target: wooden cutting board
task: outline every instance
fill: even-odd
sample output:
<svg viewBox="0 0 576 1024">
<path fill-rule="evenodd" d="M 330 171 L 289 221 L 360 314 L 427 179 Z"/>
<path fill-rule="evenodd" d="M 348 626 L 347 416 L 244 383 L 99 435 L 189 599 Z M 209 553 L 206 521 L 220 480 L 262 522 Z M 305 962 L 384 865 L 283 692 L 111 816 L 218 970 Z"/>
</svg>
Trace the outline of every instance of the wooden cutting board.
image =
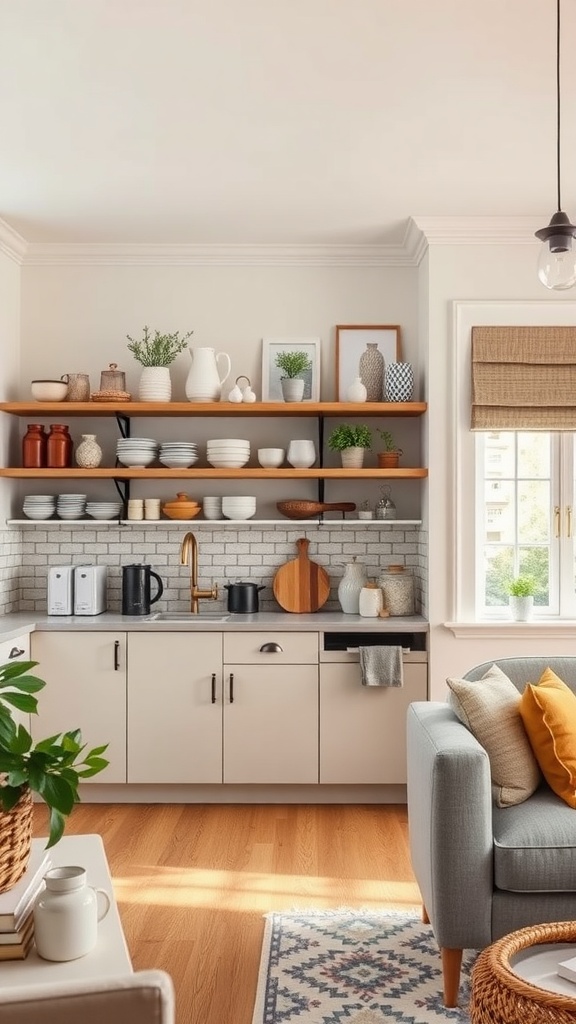
<svg viewBox="0 0 576 1024">
<path fill-rule="evenodd" d="M 273 594 L 280 605 L 285 611 L 299 613 L 315 612 L 325 604 L 328 599 L 330 591 L 330 579 L 325 569 L 308 558 L 309 541 L 305 538 L 301 538 L 296 541 L 298 556 L 286 563 L 277 570 L 273 582 Z"/>
</svg>

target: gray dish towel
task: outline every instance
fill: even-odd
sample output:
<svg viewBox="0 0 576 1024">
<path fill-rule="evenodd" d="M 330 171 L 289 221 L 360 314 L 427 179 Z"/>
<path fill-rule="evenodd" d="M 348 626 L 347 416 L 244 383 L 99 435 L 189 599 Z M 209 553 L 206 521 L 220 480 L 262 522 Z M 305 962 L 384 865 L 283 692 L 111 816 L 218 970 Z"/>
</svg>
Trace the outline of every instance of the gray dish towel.
<svg viewBox="0 0 576 1024">
<path fill-rule="evenodd" d="M 403 673 L 402 646 L 359 646 L 359 655 L 361 671 L 361 681 L 363 686 L 378 686 L 399 687 L 403 686 Z"/>
</svg>

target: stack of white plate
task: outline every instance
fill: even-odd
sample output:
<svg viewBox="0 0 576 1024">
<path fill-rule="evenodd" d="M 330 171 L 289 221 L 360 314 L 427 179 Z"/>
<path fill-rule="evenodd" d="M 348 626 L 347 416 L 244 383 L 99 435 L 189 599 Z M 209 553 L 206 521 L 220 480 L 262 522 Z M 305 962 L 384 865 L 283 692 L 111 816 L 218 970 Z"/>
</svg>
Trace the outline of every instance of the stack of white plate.
<svg viewBox="0 0 576 1024">
<path fill-rule="evenodd" d="M 126 467 L 143 467 L 150 466 L 155 460 L 158 453 L 159 445 L 156 440 L 147 438 L 124 438 L 118 439 L 116 451 L 118 461 Z"/>
<path fill-rule="evenodd" d="M 215 439 L 207 441 L 207 460 L 209 464 L 215 468 L 239 468 L 245 466 L 249 460 L 250 456 L 250 444 L 249 440 L 230 438 L 223 439 Z"/>
<path fill-rule="evenodd" d="M 104 502 L 88 501 L 86 505 L 86 513 L 92 518 L 98 520 L 109 520 L 121 517 L 123 506 L 121 502 Z"/>
<path fill-rule="evenodd" d="M 163 442 L 160 447 L 159 458 L 160 463 L 168 468 L 188 468 L 198 461 L 198 445 L 192 442 L 178 442 Z"/>
<path fill-rule="evenodd" d="M 87 496 L 80 494 L 63 494 L 57 496 L 56 512 L 59 518 L 69 520 L 73 520 L 80 519 L 85 513 Z"/>
<path fill-rule="evenodd" d="M 251 518 L 255 513 L 256 509 L 256 496 L 224 496 L 222 499 L 222 512 L 224 517 L 228 519 L 237 519 L 239 520 Z"/>
<path fill-rule="evenodd" d="M 52 517 L 56 509 L 56 497 L 53 495 L 26 495 L 23 504 L 23 513 L 28 519 L 41 520 L 48 519 Z"/>
</svg>

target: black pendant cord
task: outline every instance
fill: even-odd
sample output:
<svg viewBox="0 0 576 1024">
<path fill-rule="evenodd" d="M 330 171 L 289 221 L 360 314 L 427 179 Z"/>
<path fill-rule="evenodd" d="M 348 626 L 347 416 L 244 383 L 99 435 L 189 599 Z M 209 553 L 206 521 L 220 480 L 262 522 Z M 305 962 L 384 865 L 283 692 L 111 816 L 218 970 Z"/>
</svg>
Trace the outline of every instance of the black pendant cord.
<svg viewBox="0 0 576 1024">
<path fill-rule="evenodd" d="M 561 164 L 561 100 L 560 77 L 560 40 L 561 36 L 560 27 L 560 0 L 557 0 L 557 21 L 556 44 L 556 82 L 557 104 L 557 203 L 558 212 L 562 211 L 561 202 L 561 176 L 560 172 Z"/>
</svg>

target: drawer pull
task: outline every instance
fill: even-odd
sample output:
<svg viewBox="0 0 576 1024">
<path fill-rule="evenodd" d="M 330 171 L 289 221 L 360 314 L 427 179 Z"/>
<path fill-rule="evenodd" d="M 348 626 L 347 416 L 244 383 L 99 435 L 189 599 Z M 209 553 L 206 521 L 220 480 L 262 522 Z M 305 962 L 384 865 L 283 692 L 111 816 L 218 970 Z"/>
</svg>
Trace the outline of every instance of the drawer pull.
<svg viewBox="0 0 576 1024">
<path fill-rule="evenodd" d="M 10 651 L 9 655 L 9 659 L 13 659 L 21 656 L 25 653 L 24 649 L 21 649 L 17 647 L 13 647 Z"/>
<path fill-rule="evenodd" d="M 229 702 L 231 705 L 234 701 L 234 674 L 230 672 L 229 679 Z"/>
<path fill-rule="evenodd" d="M 118 671 L 120 666 L 119 665 L 119 655 L 120 643 L 117 639 L 114 643 L 114 671 Z"/>
<path fill-rule="evenodd" d="M 216 673 L 212 673 L 211 680 L 211 702 L 212 704 L 216 703 Z"/>
<path fill-rule="evenodd" d="M 283 649 L 279 643 L 273 642 L 269 642 L 262 645 L 260 649 L 260 653 L 283 653 Z"/>
</svg>

